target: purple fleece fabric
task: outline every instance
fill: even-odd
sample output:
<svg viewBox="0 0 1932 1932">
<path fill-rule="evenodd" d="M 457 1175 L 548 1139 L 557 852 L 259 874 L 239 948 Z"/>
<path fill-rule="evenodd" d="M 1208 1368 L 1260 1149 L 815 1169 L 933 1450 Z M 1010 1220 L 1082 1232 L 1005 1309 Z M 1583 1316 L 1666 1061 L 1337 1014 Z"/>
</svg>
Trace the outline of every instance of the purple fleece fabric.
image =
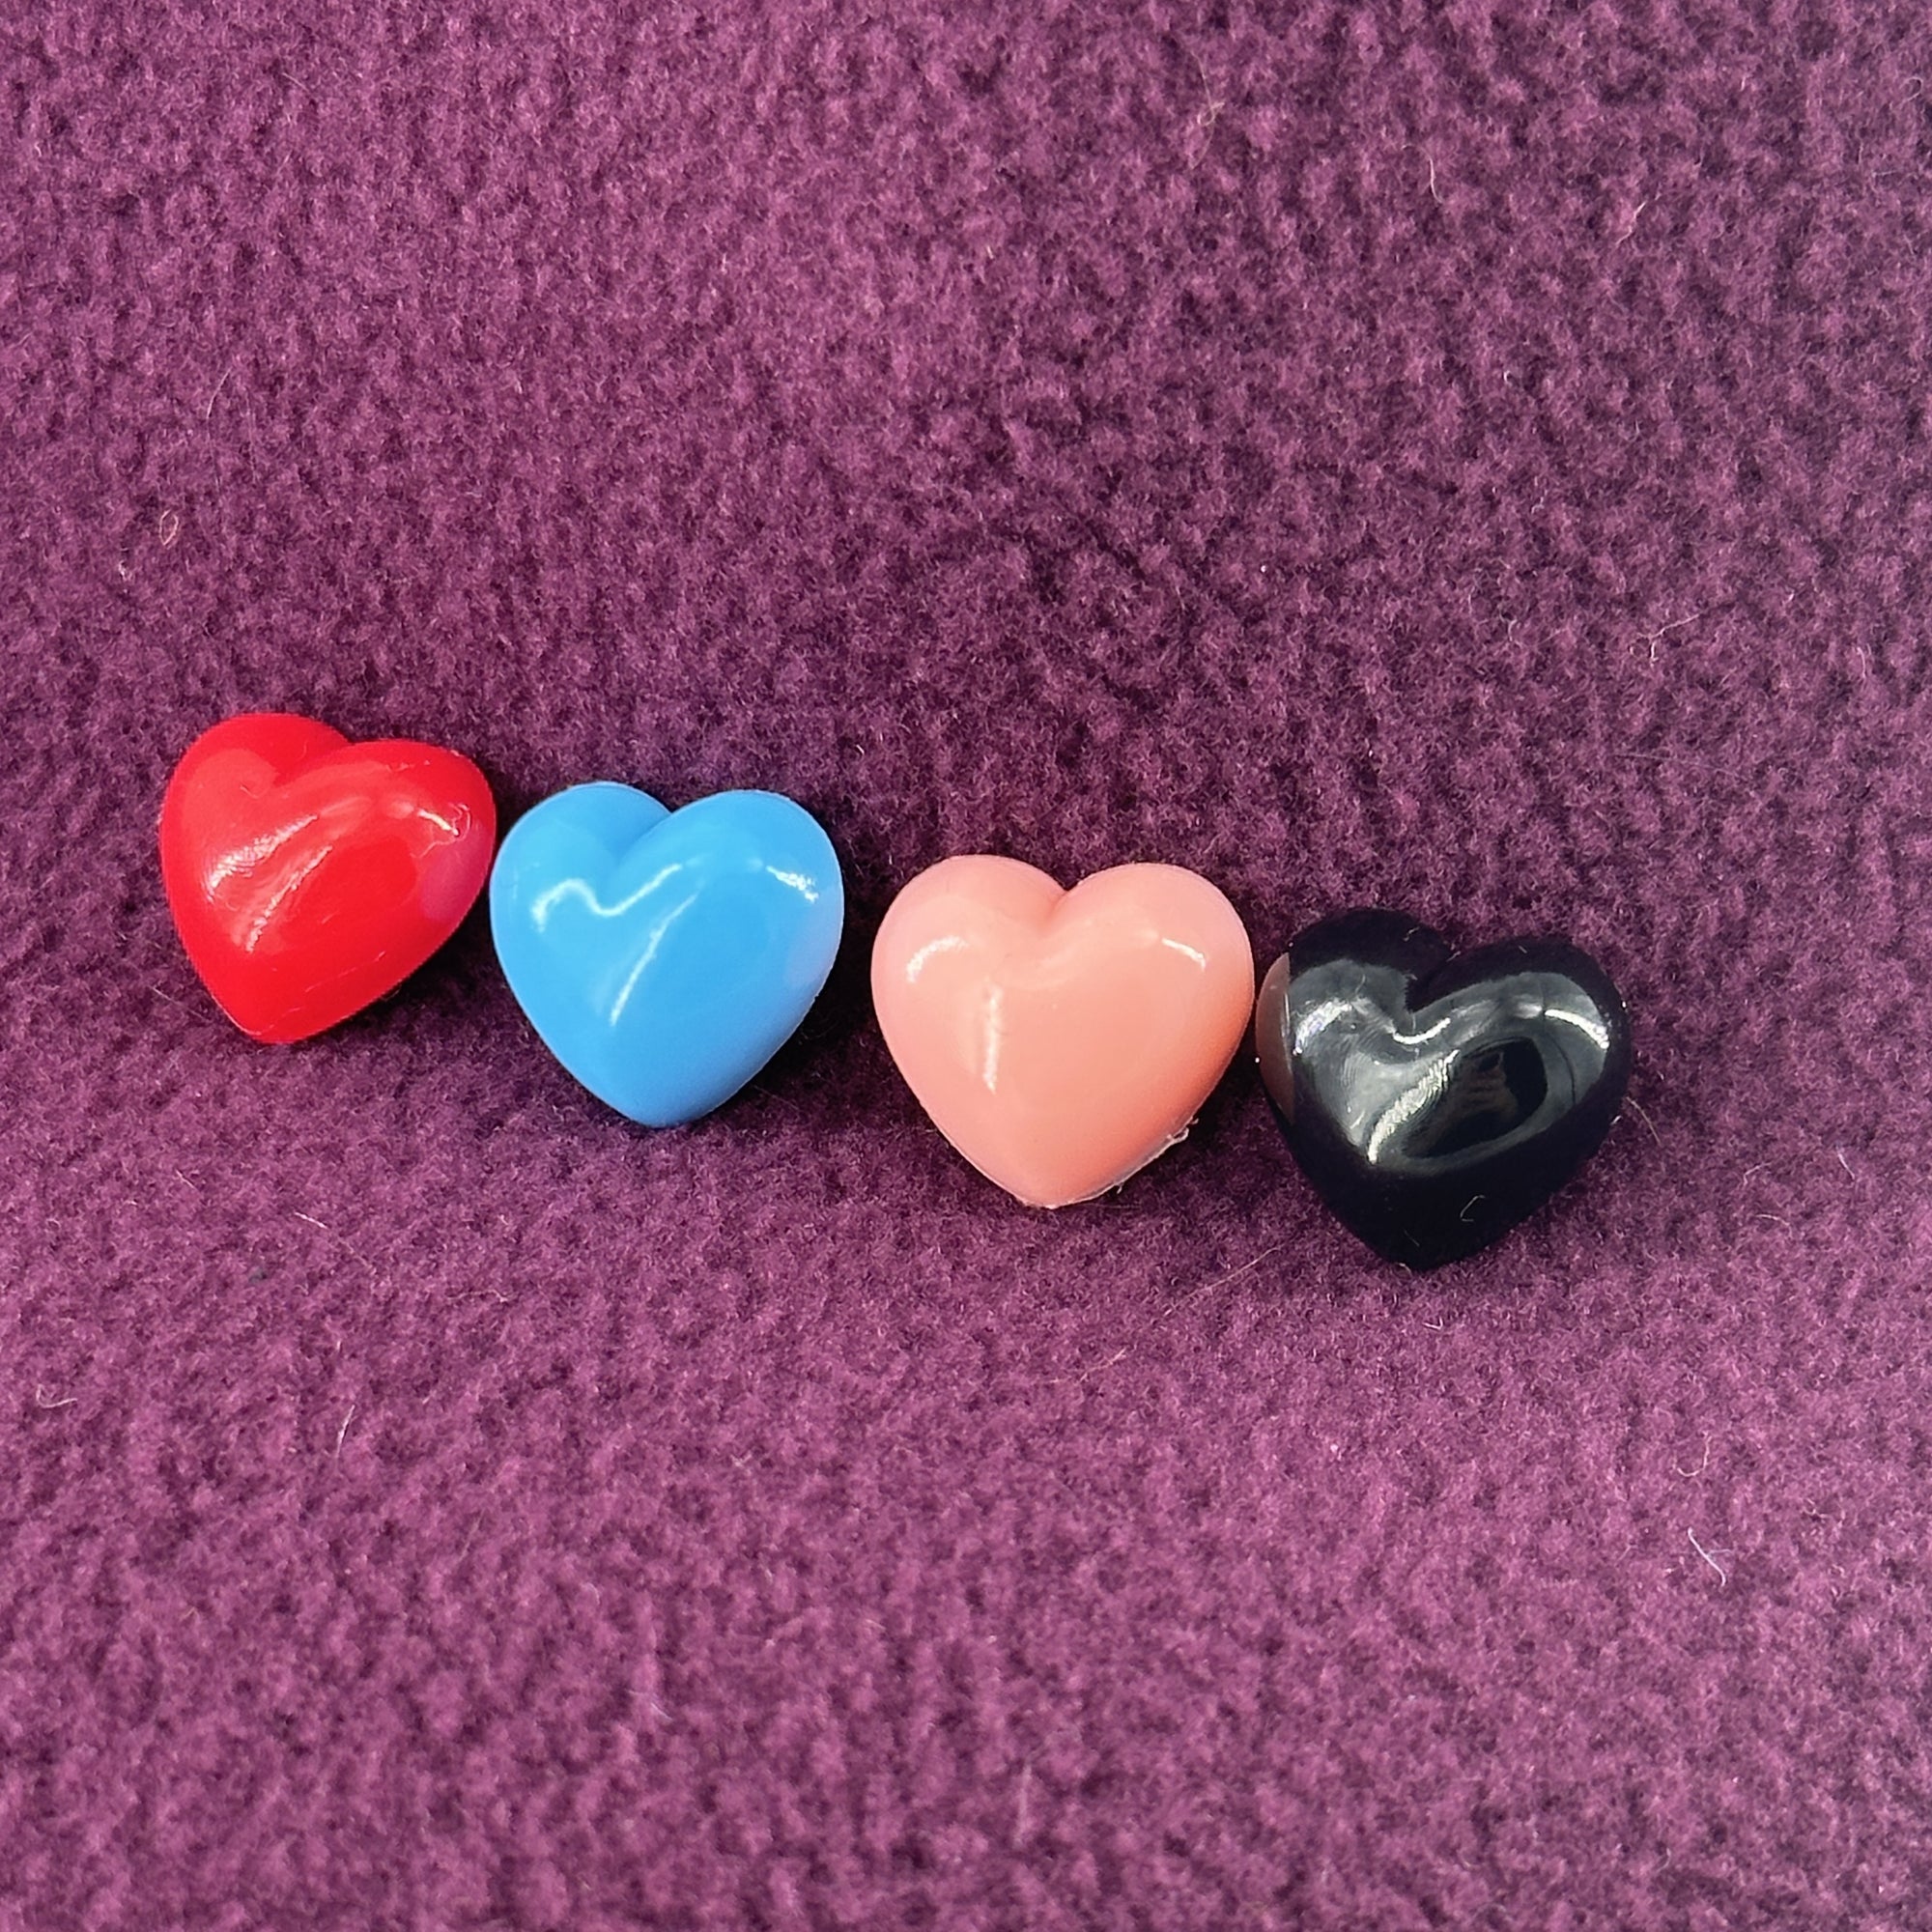
<svg viewBox="0 0 1932 1932">
<path fill-rule="evenodd" d="M 1921 0 L 1516 0 L 988 4 L 34 0 L 0 27 L 0 1926 L 7 1928 L 943 1928 L 1908 1927 L 1932 1922 L 1932 22 Z M 982 849 L 1076 874 L 1134 858 L 1192 865 L 1232 894 L 1265 963 L 1302 922 L 1352 902 L 1395 903 L 1470 939 L 1566 931 L 1619 976 L 1638 1031 L 1633 1105 L 1585 1179 L 1504 1246 L 1418 1281 L 1355 1246 L 1290 1167 L 1244 1060 L 1183 1145 L 1107 1203 L 1047 1215 L 1011 1205 L 949 1151 L 895 1077 L 867 1010 L 866 952 L 890 895 L 923 865 Z M 255 1048 L 215 1014 L 175 945 L 153 855 L 158 793 L 189 739 L 227 712 L 273 706 L 469 752 L 513 814 L 566 781 L 615 777 L 677 803 L 730 785 L 795 793 L 844 853 L 854 914 L 840 969 L 802 1037 L 727 1110 L 683 1132 L 631 1130 L 546 1059 L 499 980 L 480 918 L 393 1000 L 301 1049 Z"/>
</svg>

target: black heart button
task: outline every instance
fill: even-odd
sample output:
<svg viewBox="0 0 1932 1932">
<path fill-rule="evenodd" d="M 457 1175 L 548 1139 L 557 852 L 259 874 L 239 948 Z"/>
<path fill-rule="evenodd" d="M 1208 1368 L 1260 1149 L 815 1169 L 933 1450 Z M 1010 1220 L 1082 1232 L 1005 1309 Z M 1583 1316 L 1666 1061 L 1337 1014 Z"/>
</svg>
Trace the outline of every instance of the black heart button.
<svg viewBox="0 0 1932 1932">
<path fill-rule="evenodd" d="M 1546 939 L 1518 939 L 1454 955 L 1441 934 L 1402 914 L 1376 910 L 1345 913 L 1304 930 L 1265 976 L 1258 1003 L 1256 1041 L 1263 1076 L 1294 1157 L 1329 1208 L 1353 1233 L 1381 1254 L 1420 1271 L 1466 1257 L 1489 1245 L 1548 1200 L 1600 1147 L 1620 1108 L 1631 1067 L 1630 1028 L 1623 1002 L 1605 969 L 1576 947 Z"/>
</svg>

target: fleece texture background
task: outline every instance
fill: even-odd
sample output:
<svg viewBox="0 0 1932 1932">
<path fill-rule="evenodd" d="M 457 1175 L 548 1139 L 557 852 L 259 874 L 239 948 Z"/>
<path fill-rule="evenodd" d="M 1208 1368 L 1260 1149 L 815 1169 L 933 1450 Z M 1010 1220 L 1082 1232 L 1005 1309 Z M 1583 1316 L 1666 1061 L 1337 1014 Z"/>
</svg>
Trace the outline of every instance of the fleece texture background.
<svg viewBox="0 0 1932 1932">
<path fill-rule="evenodd" d="M 35 0 L 0 25 L 0 1926 L 14 1928 L 554 1928 L 1912 1927 L 1932 1909 L 1932 23 L 1919 0 L 1398 0 L 1378 4 L 413 4 Z M 958 850 L 1009 851 L 1065 877 L 1132 858 L 1193 865 L 1232 894 L 1265 963 L 1301 923 L 1352 902 L 1396 903 L 1473 939 L 1554 928 L 1601 954 L 1635 1009 L 1635 1103 L 1582 1183 L 1489 1256 L 1416 1282 L 1357 1248 L 1291 1170 L 1245 1061 L 1184 1145 L 1103 1206 L 1029 1213 L 953 1158 L 897 1081 L 867 1012 L 865 955 L 884 905 L 917 868 Z M 480 917 L 398 997 L 303 1049 L 256 1049 L 217 1017 L 173 943 L 152 843 L 160 787 L 198 730 L 253 706 L 451 743 L 481 760 L 509 816 L 568 781 L 618 777 L 676 803 L 732 784 L 789 790 L 823 818 L 849 865 L 849 944 L 807 1031 L 735 1105 L 687 1131 L 630 1131 L 546 1060 L 499 981 Z"/>
</svg>

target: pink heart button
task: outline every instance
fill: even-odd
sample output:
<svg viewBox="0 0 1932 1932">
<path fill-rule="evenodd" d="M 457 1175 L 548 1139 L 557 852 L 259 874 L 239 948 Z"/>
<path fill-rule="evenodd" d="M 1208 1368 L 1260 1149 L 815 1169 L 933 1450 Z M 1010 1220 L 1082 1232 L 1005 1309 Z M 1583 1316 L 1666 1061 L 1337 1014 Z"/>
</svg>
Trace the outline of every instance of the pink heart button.
<svg viewBox="0 0 1932 1932">
<path fill-rule="evenodd" d="M 1250 943 L 1238 915 L 1224 895 L 1205 878 L 1173 865 L 1134 864 L 1100 871 L 1065 892 L 1046 873 L 1020 862 L 988 855 L 948 859 L 912 879 L 889 909 L 872 951 L 872 989 L 883 1035 L 903 1077 L 942 1133 L 983 1175 L 1029 1206 L 1057 1207 L 1090 1199 L 1118 1185 L 1180 1139 L 1241 1044 L 1252 1016 L 1256 985 Z"/>
</svg>

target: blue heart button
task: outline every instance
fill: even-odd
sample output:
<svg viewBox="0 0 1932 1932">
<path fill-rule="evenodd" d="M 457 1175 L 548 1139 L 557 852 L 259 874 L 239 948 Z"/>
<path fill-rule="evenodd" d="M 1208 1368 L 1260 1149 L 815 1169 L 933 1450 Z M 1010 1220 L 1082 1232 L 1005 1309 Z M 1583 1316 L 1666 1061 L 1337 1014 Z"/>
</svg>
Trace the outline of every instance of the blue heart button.
<svg viewBox="0 0 1932 1932">
<path fill-rule="evenodd" d="M 492 933 L 510 989 L 544 1042 L 573 1076 L 615 1110 L 644 1124 L 663 1127 L 696 1119 L 720 1105 L 750 1081 L 797 1029 L 830 974 L 843 926 L 843 890 L 838 859 L 824 829 L 794 801 L 759 790 L 720 793 L 672 812 L 643 792 L 616 782 L 573 785 L 542 801 L 512 828 L 497 856 L 488 888 Z"/>
</svg>

